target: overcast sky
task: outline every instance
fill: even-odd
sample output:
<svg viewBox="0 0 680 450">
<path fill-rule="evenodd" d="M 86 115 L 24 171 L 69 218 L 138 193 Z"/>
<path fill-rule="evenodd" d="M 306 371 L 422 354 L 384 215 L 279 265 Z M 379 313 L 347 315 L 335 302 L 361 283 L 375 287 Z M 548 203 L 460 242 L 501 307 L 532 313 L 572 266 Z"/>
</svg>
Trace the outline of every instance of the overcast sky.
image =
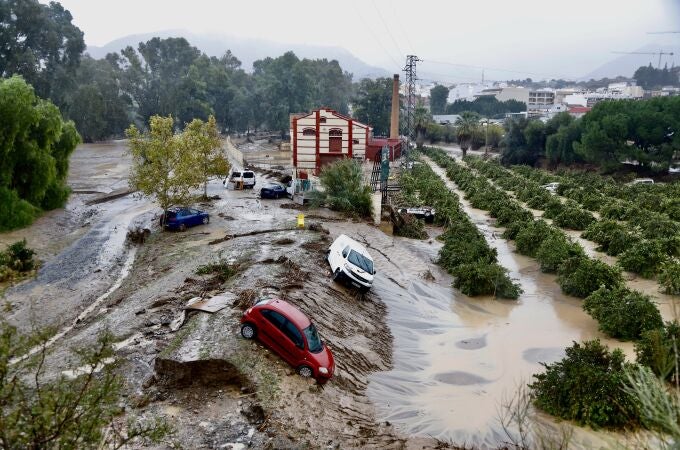
<svg viewBox="0 0 680 450">
<path fill-rule="evenodd" d="M 282 42 L 342 46 L 366 62 L 393 71 L 403 68 L 405 54 L 414 53 L 425 60 L 421 67 L 431 73 L 449 74 L 455 67 L 434 61 L 515 70 L 528 74 L 578 77 L 615 57 L 611 51 L 632 51 L 649 43 L 658 43 L 661 48 L 680 47 L 680 34 L 650 35 L 650 31 L 680 30 L 680 0 L 574 0 L 568 1 L 538 0 L 432 1 L 347 0 L 343 2 L 319 1 L 242 0 L 238 1 L 180 0 L 60 0 L 74 17 L 74 23 L 84 31 L 87 44 L 100 46 L 124 35 L 179 28 L 200 32 L 218 32 L 243 37 L 256 37 Z M 508 78 L 522 76 L 508 71 Z M 676 54 L 675 63 L 680 65 L 680 54 Z"/>
</svg>

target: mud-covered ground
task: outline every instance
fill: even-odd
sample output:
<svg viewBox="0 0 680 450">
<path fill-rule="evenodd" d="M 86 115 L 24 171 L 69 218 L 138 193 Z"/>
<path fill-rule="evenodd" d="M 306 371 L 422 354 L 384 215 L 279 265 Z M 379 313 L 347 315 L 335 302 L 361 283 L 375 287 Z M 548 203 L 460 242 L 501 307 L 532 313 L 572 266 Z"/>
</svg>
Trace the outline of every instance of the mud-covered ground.
<svg viewBox="0 0 680 450">
<path fill-rule="evenodd" d="M 126 194 L 128 164 L 123 142 L 80 146 L 72 158 L 70 180 L 74 193 L 65 209 L 46 214 L 28 229 L 0 235 L 0 243 L 25 237 L 44 262 L 35 279 L 6 290 L 4 298 L 8 320 L 25 332 L 36 326 L 53 326 L 56 332 L 48 364 L 54 374 L 68 368 L 72 348 L 90 345 L 99 333 L 108 329 L 117 337 L 117 369 L 126 379 L 126 396 L 121 402 L 130 415 L 166 417 L 176 429 L 175 442 L 185 448 L 440 448 L 455 443 L 475 448 L 494 448 L 508 441 L 498 422 L 499 406 L 547 362 L 556 361 L 573 341 L 601 337 L 595 322 L 581 309 L 581 301 L 562 295 L 552 275 L 541 273 L 536 262 L 516 253 L 484 212 L 462 205 L 525 291 L 518 301 L 498 301 L 491 298 L 469 298 L 451 288 L 451 278 L 434 263 L 441 244 L 434 238 L 442 230 L 427 228 L 431 238 L 423 241 L 392 237 L 369 223 L 349 220 L 322 209 L 298 209 L 287 200 L 258 200 L 256 188 L 270 180 L 260 172 L 255 190 L 226 191 L 218 180 L 209 185 L 209 195 L 220 198 L 196 205 L 210 213 L 211 223 L 181 232 L 161 232 L 157 225 L 157 209 L 151 202 Z M 243 310 L 259 298 L 280 297 L 298 306 L 317 324 L 322 338 L 335 354 L 336 376 L 323 388 L 295 374 L 294 369 L 259 344 L 239 337 L 239 320 Z M 378 271 L 373 289 L 366 296 L 331 281 L 324 253 L 333 238 L 343 232 L 366 244 Z M 226 308 L 214 313 L 185 310 L 190 298 L 227 295 Z M 573 448 L 594 448 L 621 437 L 577 429 Z M 129 226 L 149 227 L 152 236 L 142 245 L 130 245 L 124 240 Z M 223 261 L 226 272 L 197 275 L 200 266 Z M 307 228 L 295 229 L 296 215 L 303 211 Z M 617 341 L 605 340 L 610 346 L 622 346 Z"/>
</svg>

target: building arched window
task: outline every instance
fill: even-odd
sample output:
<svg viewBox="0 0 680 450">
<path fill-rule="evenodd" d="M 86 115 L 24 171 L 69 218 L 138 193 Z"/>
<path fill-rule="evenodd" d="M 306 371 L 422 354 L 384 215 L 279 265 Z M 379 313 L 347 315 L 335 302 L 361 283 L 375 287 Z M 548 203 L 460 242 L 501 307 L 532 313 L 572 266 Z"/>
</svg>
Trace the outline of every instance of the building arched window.
<svg viewBox="0 0 680 450">
<path fill-rule="evenodd" d="M 332 128 L 334 129 L 329 130 L 329 152 L 342 152 L 342 130 L 337 128 Z"/>
<path fill-rule="evenodd" d="M 316 136 L 316 130 L 313 128 L 304 128 L 303 131 L 303 136 Z"/>
<path fill-rule="evenodd" d="M 320 116 L 319 122 L 322 123 L 326 123 L 326 118 L 327 117 L 323 116 L 321 118 Z"/>
</svg>

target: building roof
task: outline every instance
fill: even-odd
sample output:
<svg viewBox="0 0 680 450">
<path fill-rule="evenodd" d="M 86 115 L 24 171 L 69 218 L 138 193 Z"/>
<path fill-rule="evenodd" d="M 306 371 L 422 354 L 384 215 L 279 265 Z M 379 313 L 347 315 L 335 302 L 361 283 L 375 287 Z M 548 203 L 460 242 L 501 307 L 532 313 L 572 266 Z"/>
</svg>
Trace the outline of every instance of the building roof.
<svg viewBox="0 0 680 450">
<path fill-rule="evenodd" d="M 379 146 L 381 147 L 386 145 L 390 147 L 394 147 L 401 142 L 400 139 L 380 138 L 372 138 L 368 143 L 369 146 Z"/>
<path fill-rule="evenodd" d="M 591 107 L 577 106 L 571 106 L 568 111 L 571 113 L 586 113 L 592 110 L 592 108 Z"/>
</svg>

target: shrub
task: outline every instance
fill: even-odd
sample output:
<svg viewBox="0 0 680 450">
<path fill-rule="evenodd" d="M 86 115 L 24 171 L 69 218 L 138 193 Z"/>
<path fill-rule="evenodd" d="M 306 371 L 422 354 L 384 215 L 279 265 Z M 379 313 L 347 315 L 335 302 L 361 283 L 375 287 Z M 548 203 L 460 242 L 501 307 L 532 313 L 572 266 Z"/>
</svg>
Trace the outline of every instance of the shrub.
<svg viewBox="0 0 680 450">
<path fill-rule="evenodd" d="M 662 244 L 658 241 L 654 240 L 643 240 L 636 243 L 630 247 L 619 256 L 619 265 L 626 270 L 639 274 L 644 277 L 649 278 L 654 276 L 660 269 L 662 263 L 668 259 Z"/>
<path fill-rule="evenodd" d="M 532 220 L 524 222 L 516 221 L 507 225 L 505 230 L 502 235 L 503 238 L 509 240 L 514 240 L 519 232 L 526 227 L 527 227 L 530 222 L 534 222 Z"/>
<path fill-rule="evenodd" d="M 563 292 L 566 294 L 582 298 L 585 298 L 602 286 L 609 288 L 617 287 L 623 283 L 623 279 L 620 269 L 610 266 L 605 263 L 598 260 L 585 257 L 575 257 L 567 260 L 558 268 L 558 282 Z"/>
<path fill-rule="evenodd" d="M 674 259 L 668 260 L 661 265 L 658 281 L 662 288 L 663 292 L 669 295 L 680 295 L 680 261 L 676 258 Z"/>
<path fill-rule="evenodd" d="M 566 204 L 561 212 L 557 214 L 554 219 L 554 224 L 560 227 L 576 230 L 583 230 L 591 223 L 595 220 L 591 213 L 579 207 L 572 204 Z"/>
<path fill-rule="evenodd" d="M 196 271 L 196 274 L 203 275 L 214 274 L 217 281 L 223 283 L 238 273 L 239 269 L 239 265 L 230 263 L 224 260 L 199 266 Z"/>
<path fill-rule="evenodd" d="M 543 208 L 542 208 L 544 212 L 543 217 L 546 218 L 550 218 L 550 219 L 554 218 L 562 212 L 565 206 L 563 204 L 557 197 L 551 196 L 550 200 L 545 204 Z"/>
<path fill-rule="evenodd" d="M 601 217 L 614 220 L 624 220 L 626 216 L 627 209 L 625 205 L 621 202 L 617 200 L 613 199 L 606 203 L 600 208 Z"/>
<path fill-rule="evenodd" d="M 626 363 L 623 352 L 618 348 L 611 352 L 598 340 L 577 343 L 566 349 L 566 355 L 562 360 L 552 364 L 543 364 L 546 369 L 545 373 L 533 375 L 536 381 L 529 386 L 535 398 L 536 406 L 546 412 L 567 420 L 573 420 L 582 425 L 588 425 L 595 428 L 601 427 L 618 428 L 635 424 L 638 414 L 635 401 L 624 390 L 626 369 L 633 365 Z"/>
<path fill-rule="evenodd" d="M 557 232 L 543 220 L 537 220 L 530 222 L 526 222 L 526 226 L 517 233 L 515 240 L 517 251 L 522 254 L 533 257 L 535 256 L 537 251 L 544 239 Z"/>
<path fill-rule="evenodd" d="M 501 201 L 495 202 L 490 210 L 490 216 L 497 218 L 496 224 L 499 226 L 506 226 L 516 222 L 527 222 L 533 220 L 533 216 L 530 212 L 523 208 L 515 202 Z"/>
<path fill-rule="evenodd" d="M 25 238 L 10 245 L 0 258 L 0 263 L 4 261 L 4 265 L 8 266 L 9 268 L 18 272 L 27 272 L 33 270 L 35 267 L 35 262 L 33 258 L 35 251 L 27 247 L 27 243 Z"/>
<path fill-rule="evenodd" d="M 553 198 L 547 191 L 543 190 L 543 192 L 531 198 L 526 202 L 527 206 L 533 209 L 542 210 L 545 206 Z"/>
<path fill-rule="evenodd" d="M 598 250 L 604 252 L 615 257 L 640 239 L 625 230 L 624 226 L 613 220 L 604 219 L 606 220 L 595 221 L 590 224 L 582 234 L 583 238 L 590 240 L 599 244 Z"/>
<path fill-rule="evenodd" d="M 20 198 L 17 192 L 0 186 L 0 231 L 6 231 L 24 227 L 30 225 L 39 213 L 39 209 L 28 202 Z"/>
<path fill-rule="evenodd" d="M 635 345 L 635 350 L 638 363 L 647 366 L 660 378 L 670 380 L 675 374 L 677 353 L 680 352 L 680 324 L 676 321 L 666 323 L 664 326 L 655 329 L 646 331 L 642 333 L 641 338 Z"/>
<path fill-rule="evenodd" d="M 542 241 L 536 253 L 536 258 L 539 262 L 543 272 L 556 272 L 565 260 L 575 257 L 586 257 L 582 247 L 569 239 L 565 235 L 555 232 Z"/>
<path fill-rule="evenodd" d="M 510 299 L 517 299 L 520 293 L 522 292 L 518 285 L 512 282 L 507 274 L 507 270 L 497 264 L 487 264 L 479 262 L 475 262 L 458 266 L 452 273 L 455 278 L 453 286 L 465 294 L 470 296 L 483 295 L 493 295 L 496 297 Z"/>
<path fill-rule="evenodd" d="M 356 161 L 349 159 L 344 159 L 323 168 L 320 177 L 321 184 L 324 188 L 323 192 L 317 190 L 316 204 L 327 204 L 331 209 L 358 216 L 371 217 L 372 207 L 370 187 L 364 184 L 361 165 Z"/>
<path fill-rule="evenodd" d="M 600 330 L 611 337 L 626 340 L 637 340 L 643 332 L 662 327 L 663 323 L 660 312 L 649 296 L 643 294 L 637 291 L 632 291 L 624 287 L 617 287 L 613 289 L 602 287 L 585 299 L 583 307 L 594 319 L 598 321 Z"/>
<path fill-rule="evenodd" d="M 405 237 L 416 239 L 424 239 L 428 237 L 427 233 L 424 226 L 424 221 L 418 219 L 412 215 L 408 214 L 401 214 L 402 222 L 399 226 L 395 226 L 394 233 L 395 235 Z"/>
<path fill-rule="evenodd" d="M 649 212 L 645 210 L 645 216 L 639 220 L 640 224 L 643 229 L 643 235 L 650 239 L 661 239 L 666 238 L 680 234 L 680 224 L 671 220 L 652 213 L 650 218 Z"/>
</svg>

